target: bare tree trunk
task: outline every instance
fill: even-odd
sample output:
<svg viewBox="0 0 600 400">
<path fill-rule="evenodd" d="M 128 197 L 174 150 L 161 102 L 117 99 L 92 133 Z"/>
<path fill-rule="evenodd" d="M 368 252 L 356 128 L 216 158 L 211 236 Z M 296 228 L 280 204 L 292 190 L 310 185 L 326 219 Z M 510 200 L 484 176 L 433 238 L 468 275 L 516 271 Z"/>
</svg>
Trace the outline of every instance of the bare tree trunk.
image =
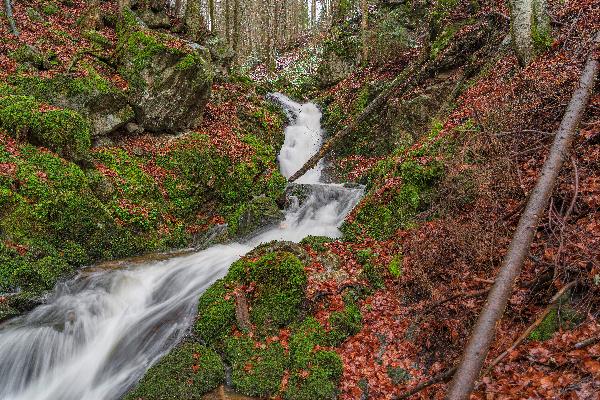
<svg viewBox="0 0 600 400">
<path fill-rule="evenodd" d="M 235 58 L 238 58 L 239 45 L 240 39 L 240 3 L 239 5 L 240 0 L 234 0 L 233 11 L 233 32 L 232 45 L 233 49 L 236 54 Z"/>
<path fill-rule="evenodd" d="M 200 0 L 188 0 L 187 2 L 185 14 L 185 20 L 186 32 L 190 40 L 194 41 L 198 41 L 203 27 L 203 18 L 202 16 Z"/>
<path fill-rule="evenodd" d="M 13 13 L 12 11 L 12 7 L 11 0 L 5 0 L 5 10 L 6 16 L 13 34 L 18 37 L 19 36 L 19 32 L 16 26 Z"/>
<path fill-rule="evenodd" d="M 210 25 L 210 31 L 212 32 L 216 32 L 215 8 L 215 0 L 208 0 L 208 6 Z"/>
<path fill-rule="evenodd" d="M 497 322 L 502 317 L 509 297 L 513 290 L 514 282 L 520 272 L 523 261 L 527 255 L 540 218 L 544 211 L 565 158 L 569 155 L 578 125 L 588 102 L 598 71 L 598 63 L 594 54 L 600 42 L 600 32 L 595 35 L 593 47 L 579 82 L 579 86 L 573 94 L 537 183 L 529 198 L 527 205 L 522 215 L 498 275 L 482 310 L 463 355 L 462 360 L 451 384 L 446 399 L 451 400 L 461 400 L 469 398 L 493 340 Z"/>
<path fill-rule="evenodd" d="M 538 46 L 550 35 L 550 20 L 547 9 L 546 0 L 510 0 L 511 18 L 511 31 L 514 48 L 521 65 L 527 65 L 534 58 L 536 50 L 536 41 Z"/>
<path fill-rule="evenodd" d="M 177 18 L 178 17 L 181 15 L 183 4 L 183 0 L 175 0 L 174 5 L 174 14 Z"/>
<path fill-rule="evenodd" d="M 124 11 L 125 9 L 130 7 L 130 0 L 118 0 L 118 4 L 119 16 L 121 18 L 123 17 Z"/>
<path fill-rule="evenodd" d="M 229 0 L 224 0 L 225 14 L 225 37 L 228 44 L 231 44 L 231 29 L 230 23 L 231 25 L 230 17 L 230 13 Z"/>
</svg>

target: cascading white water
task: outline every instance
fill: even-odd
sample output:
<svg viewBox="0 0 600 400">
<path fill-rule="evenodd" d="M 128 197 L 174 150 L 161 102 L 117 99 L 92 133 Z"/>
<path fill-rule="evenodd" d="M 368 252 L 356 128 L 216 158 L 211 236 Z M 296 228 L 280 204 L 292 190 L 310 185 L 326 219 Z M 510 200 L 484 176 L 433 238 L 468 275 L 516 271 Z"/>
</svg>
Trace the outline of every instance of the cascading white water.
<svg viewBox="0 0 600 400">
<path fill-rule="evenodd" d="M 84 270 L 77 278 L 56 288 L 49 302 L 24 316 L 8 322 L 0 330 L 0 400 L 94 400 L 117 399 L 133 385 L 148 368 L 182 338 L 193 319 L 198 296 L 217 279 L 224 276 L 232 263 L 261 243 L 273 240 L 298 241 L 308 235 L 339 236 L 338 226 L 362 196 L 362 189 L 319 183 L 322 167 L 319 165 L 302 177 L 302 183 L 311 185 L 310 196 L 300 204 L 296 203 L 287 210 L 284 222 L 244 242 L 213 246 L 206 250 L 164 261 L 152 262 L 117 270 L 90 272 Z M 298 104 L 277 93 L 273 97 L 286 109 L 291 121 L 285 132 L 285 143 L 279 156 L 282 173 L 288 177 L 319 149 L 321 142 L 320 111 L 313 103 Z"/>
</svg>

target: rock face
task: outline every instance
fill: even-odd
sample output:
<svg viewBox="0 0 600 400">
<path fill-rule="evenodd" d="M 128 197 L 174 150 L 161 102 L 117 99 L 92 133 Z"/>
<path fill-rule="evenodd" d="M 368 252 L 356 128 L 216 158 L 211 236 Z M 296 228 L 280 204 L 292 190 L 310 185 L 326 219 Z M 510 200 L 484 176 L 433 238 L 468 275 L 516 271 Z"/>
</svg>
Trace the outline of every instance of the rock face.
<svg viewBox="0 0 600 400">
<path fill-rule="evenodd" d="M 62 107 L 75 109 L 88 118 L 92 128 L 92 137 L 100 137 L 105 136 L 120 128 L 133 119 L 134 114 L 125 97 L 119 92 L 108 93 L 90 92 L 85 95 L 73 97 L 60 97 L 56 99 L 56 104 Z"/>
<path fill-rule="evenodd" d="M 156 12 L 150 9 L 145 9 L 147 10 L 142 10 L 137 13 L 141 19 L 149 28 L 153 29 L 170 28 L 170 19 L 164 11 L 160 11 Z"/>
<path fill-rule="evenodd" d="M 129 83 L 129 102 L 133 107 L 137 123 L 147 131 L 175 133 L 187 130 L 196 126 L 210 95 L 213 73 L 208 52 L 205 48 L 178 40 L 173 36 L 137 28 L 121 36 L 122 49 L 120 56 L 120 71 Z"/>
<path fill-rule="evenodd" d="M 238 220 L 237 229 L 236 233 L 241 236 L 245 236 L 254 232 L 258 229 L 272 225 L 282 220 L 284 216 L 283 212 L 279 209 L 273 200 L 263 195 L 254 198 L 246 205 Z"/>
</svg>

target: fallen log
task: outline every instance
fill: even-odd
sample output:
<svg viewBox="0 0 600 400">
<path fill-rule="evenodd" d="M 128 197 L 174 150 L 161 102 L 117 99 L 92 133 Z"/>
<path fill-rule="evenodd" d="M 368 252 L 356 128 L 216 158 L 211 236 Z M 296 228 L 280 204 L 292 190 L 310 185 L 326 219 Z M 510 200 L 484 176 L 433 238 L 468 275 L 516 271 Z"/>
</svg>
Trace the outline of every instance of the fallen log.
<svg viewBox="0 0 600 400">
<path fill-rule="evenodd" d="M 600 40 L 600 32 L 595 35 L 592 48 L 580 79 L 579 85 L 570 101 L 536 185 L 531 193 L 497 277 L 479 317 L 463 354 L 462 359 L 451 383 L 446 398 L 450 400 L 459 400 L 468 399 L 480 374 L 480 372 L 494 337 L 496 325 L 503 314 L 509 297 L 512 293 L 515 280 L 519 274 L 524 260 L 527 256 L 536 229 L 555 185 L 556 179 L 565 160 L 569 156 L 577 127 L 580 122 L 590 97 L 598 72 L 599 63 L 594 56 Z"/>
<path fill-rule="evenodd" d="M 564 295 L 564 293 L 575 285 L 578 281 L 572 281 L 559 290 L 549 303 L 549 304 L 544 310 L 528 328 L 514 341 L 512 345 L 503 352 L 491 362 L 483 375 L 489 374 L 497 364 L 501 362 L 507 355 L 517 347 L 543 322 L 547 315 L 557 307 L 558 300 Z"/>
<path fill-rule="evenodd" d="M 297 171 L 287 181 L 293 182 L 302 176 L 310 169 L 314 167 L 318 162 L 322 158 L 330 152 L 335 144 L 362 123 L 376 110 L 384 104 L 384 103 L 394 92 L 402 90 L 408 90 L 428 72 L 432 61 L 424 62 L 428 59 L 422 56 L 413 66 L 406 69 L 391 82 L 361 113 L 346 126 L 330 138 L 326 142 L 315 155 L 314 155 Z M 428 55 L 428 52 L 423 53 Z"/>
</svg>

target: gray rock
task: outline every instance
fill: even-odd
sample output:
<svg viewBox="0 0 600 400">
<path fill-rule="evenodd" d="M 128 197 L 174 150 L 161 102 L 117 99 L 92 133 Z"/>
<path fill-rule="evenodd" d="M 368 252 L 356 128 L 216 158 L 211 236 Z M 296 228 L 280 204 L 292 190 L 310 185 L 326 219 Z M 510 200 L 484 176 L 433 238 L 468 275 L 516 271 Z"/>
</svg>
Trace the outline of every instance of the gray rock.
<svg viewBox="0 0 600 400">
<path fill-rule="evenodd" d="M 249 202 L 240 216 L 238 220 L 236 232 L 239 236 L 245 236 L 255 232 L 262 228 L 265 228 L 279 222 L 284 219 L 284 214 L 277 206 L 274 200 L 263 195 L 256 197 Z"/>
<path fill-rule="evenodd" d="M 53 101 L 54 104 L 61 107 L 74 109 L 87 117 L 91 124 L 92 128 L 92 137 L 101 137 L 109 134 L 120 128 L 133 119 L 134 115 L 132 108 L 129 105 L 125 96 L 121 93 L 117 91 L 106 92 L 99 90 L 92 90 L 87 92 L 78 94 L 74 96 L 70 96 L 64 93 L 57 93 Z"/>
<path fill-rule="evenodd" d="M 125 129 L 128 134 L 131 135 L 139 135 L 143 133 L 144 132 L 144 128 L 132 122 L 125 124 Z"/>
<path fill-rule="evenodd" d="M 210 55 L 186 45 L 181 48 L 171 47 L 170 43 L 176 40 L 172 35 L 152 33 L 138 29 L 119 39 L 124 45 L 119 57 L 120 71 L 129 82 L 129 102 L 133 107 L 137 123 L 149 132 L 176 133 L 196 127 L 209 98 L 213 77 Z"/>
<path fill-rule="evenodd" d="M 167 29 L 171 27 L 170 19 L 164 11 L 160 11 L 156 12 L 151 9 L 146 9 L 138 12 L 139 18 L 145 23 L 148 28 L 155 29 Z"/>
</svg>

